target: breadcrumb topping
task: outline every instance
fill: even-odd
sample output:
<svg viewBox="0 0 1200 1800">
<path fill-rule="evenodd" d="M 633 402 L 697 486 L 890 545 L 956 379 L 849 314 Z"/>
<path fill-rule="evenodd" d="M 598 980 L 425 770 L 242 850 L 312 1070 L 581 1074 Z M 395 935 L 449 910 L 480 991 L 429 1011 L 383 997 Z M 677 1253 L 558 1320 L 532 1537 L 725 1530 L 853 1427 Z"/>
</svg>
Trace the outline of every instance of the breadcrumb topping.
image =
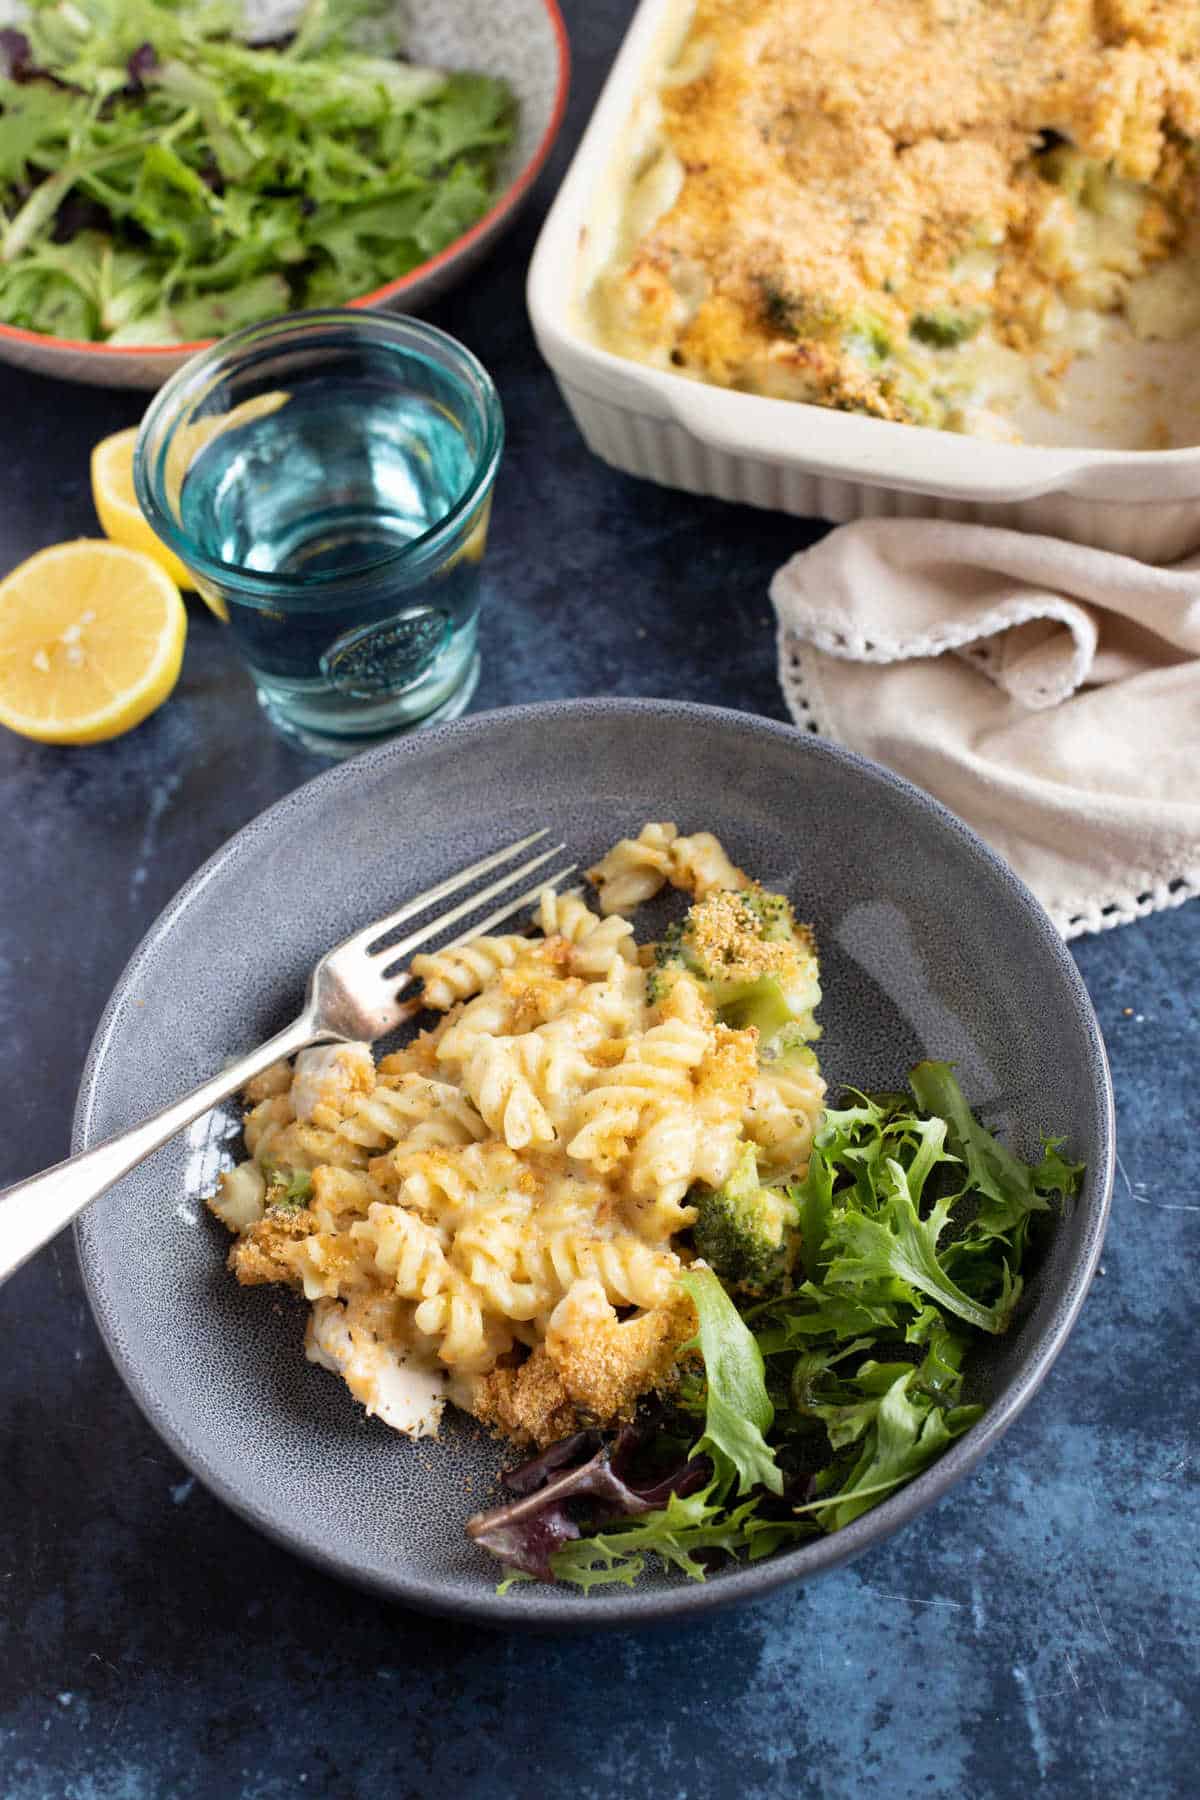
<svg viewBox="0 0 1200 1800">
<path fill-rule="evenodd" d="M 639 1395 L 649 1387 L 663 1387 L 671 1380 L 680 1348 L 697 1332 L 695 1308 L 682 1288 L 665 1304 L 622 1321 L 597 1280 L 583 1279 L 574 1284 L 552 1313 L 545 1338 L 518 1367 L 501 1367 L 475 1381 L 469 1403 L 474 1415 L 518 1443 L 544 1447 L 578 1428 L 581 1419 L 611 1424 L 632 1416 Z"/>
<path fill-rule="evenodd" d="M 688 917 L 688 941 L 710 974 L 734 981 L 751 981 L 768 975 L 786 979 L 795 975 L 799 963 L 815 953 L 810 930 L 799 924 L 794 929 L 794 941 L 764 939 L 760 932 L 757 921 L 738 892 L 718 891 L 693 906 Z"/>
<path fill-rule="evenodd" d="M 668 363 L 714 382 L 922 423 L 936 400 L 891 359 L 913 332 L 934 347 L 988 319 L 1001 342 L 1023 349 L 1046 328 L 1046 300 L 1071 273 L 1046 263 L 1046 211 L 1059 196 L 1033 158 L 1062 140 L 1117 180 L 1147 184 L 1162 203 L 1141 228 L 1141 247 L 1149 257 L 1171 254 L 1183 220 L 1197 211 L 1195 161 L 1182 151 L 1200 134 L 1200 9 L 1193 0 L 873 0 L 867 9 L 826 0 L 698 0 L 684 51 L 659 88 L 661 155 L 635 175 L 630 244 L 592 296 L 605 339 L 628 355 Z M 1111 309 L 1121 296 L 1111 282 L 1092 297 L 1067 292 L 1068 303 Z M 639 206 L 636 194 L 657 184 L 657 201 Z"/>
</svg>

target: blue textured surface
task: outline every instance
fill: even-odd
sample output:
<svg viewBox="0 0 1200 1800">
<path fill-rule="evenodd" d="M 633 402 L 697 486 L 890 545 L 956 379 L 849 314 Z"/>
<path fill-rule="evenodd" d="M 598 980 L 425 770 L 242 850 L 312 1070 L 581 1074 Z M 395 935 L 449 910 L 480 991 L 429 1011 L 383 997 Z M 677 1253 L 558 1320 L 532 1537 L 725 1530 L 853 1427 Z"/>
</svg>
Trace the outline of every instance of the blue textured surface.
<svg viewBox="0 0 1200 1800">
<path fill-rule="evenodd" d="M 1104 1267 L 1070 1344 L 1037 1399 L 978 1472 L 898 1538 L 825 1580 L 681 1631 L 558 1641 L 503 1636 L 410 1616 L 330 1582 L 256 1536 L 190 1481 L 134 1411 L 98 1343 L 69 1242 L 53 1245 L 0 1293 L 0 1793 L 4 1800 L 190 1800 L 194 1797 L 567 1795 L 758 1796 L 1170 1796 L 1194 1790 L 1200 1648 L 1195 1270 L 1200 1249 L 1200 909 L 1193 906 L 1076 945 L 1109 1043 L 1118 1101 L 1121 1165 Z M 612 474 L 584 452 L 532 347 L 520 302 L 539 207 L 495 259 L 435 316 L 481 354 L 502 387 L 511 440 L 497 495 L 480 707 L 569 693 L 670 694 L 784 716 L 774 674 L 766 577 L 814 532 L 793 521 L 690 499 Z M 0 1003 L 4 1015 L 0 1184 L 31 1172 L 65 1152 L 74 1089 L 95 1021 L 132 945 L 188 872 L 239 824 L 318 768 L 271 736 L 216 624 L 195 609 L 183 679 L 172 703 L 127 740 L 78 752 L 0 743 Z M 139 400 L 1 373 L 0 407 L 9 450 L 0 523 L 0 570 L 44 544 L 93 530 L 86 455 L 96 436 L 135 421 Z M 563 166 L 629 9 L 610 0 L 567 5 L 577 65 L 571 122 L 539 201 Z"/>
</svg>

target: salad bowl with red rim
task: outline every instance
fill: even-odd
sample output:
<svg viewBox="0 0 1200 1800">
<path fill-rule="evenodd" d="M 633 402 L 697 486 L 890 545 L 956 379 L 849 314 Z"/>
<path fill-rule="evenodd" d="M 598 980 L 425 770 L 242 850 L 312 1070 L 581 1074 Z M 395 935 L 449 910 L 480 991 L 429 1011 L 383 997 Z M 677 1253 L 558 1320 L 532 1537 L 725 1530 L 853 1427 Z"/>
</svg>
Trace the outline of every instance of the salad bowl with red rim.
<svg viewBox="0 0 1200 1800">
<path fill-rule="evenodd" d="M 404 23 L 404 53 L 411 63 L 451 72 L 462 70 L 500 78 L 509 85 L 517 105 L 514 135 L 501 152 L 490 206 L 466 231 L 427 260 L 368 292 L 339 295 L 338 305 L 419 313 L 467 275 L 513 221 L 548 156 L 564 117 L 571 64 L 566 29 L 556 0 L 410 0 L 396 1 Z M 0 359 L 18 366 L 87 385 L 155 389 L 190 357 L 211 344 L 220 333 L 177 343 L 105 343 L 58 336 L 0 322 Z M 294 29 L 304 9 L 298 0 L 245 0 L 247 41 L 269 41 Z M 16 0 L 0 0 L 0 27 L 20 28 L 23 10 Z"/>
</svg>

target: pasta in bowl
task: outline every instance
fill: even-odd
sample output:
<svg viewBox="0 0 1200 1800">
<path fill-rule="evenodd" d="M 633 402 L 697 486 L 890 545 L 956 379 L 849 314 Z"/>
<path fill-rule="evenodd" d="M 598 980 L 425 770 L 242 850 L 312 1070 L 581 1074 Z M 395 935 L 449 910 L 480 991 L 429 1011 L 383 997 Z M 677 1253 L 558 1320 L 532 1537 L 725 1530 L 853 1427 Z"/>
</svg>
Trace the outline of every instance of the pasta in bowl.
<svg viewBox="0 0 1200 1800">
<path fill-rule="evenodd" d="M 783 898 L 754 885 L 711 834 L 680 835 L 673 824 L 652 823 L 615 846 L 592 871 L 600 912 L 575 895 L 542 894 L 535 935 L 488 936 L 412 963 L 439 1023 L 376 1065 L 365 1043 L 320 1048 L 273 1067 L 250 1084 L 244 1135 L 249 1158 L 223 1177 L 210 1207 L 237 1236 L 229 1260 L 243 1285 L 280 1282 L 300 1289 L 310 1304 L 307 1356 L 342 1375 L 358 1400 L 394 1428 L 415 1436 L 435 1433 L 446 1398 L 520 1444 L 548 1445 L 580 1426 L 629 1418 L 639 1397 L 669 1380 L 680 1348 L 695 1332 L 694 1309 L 679 1281 L 701 1213 L 696 1196 L 721 1192 L 748 1159 L 765 1186 L 803 1175 L 825 1091 L 811 1048 L 820 993 L 814 944 Z M 639 952 L 625 914 L 670 883 L 694 901 L 681 927 Z"/>
</svg>

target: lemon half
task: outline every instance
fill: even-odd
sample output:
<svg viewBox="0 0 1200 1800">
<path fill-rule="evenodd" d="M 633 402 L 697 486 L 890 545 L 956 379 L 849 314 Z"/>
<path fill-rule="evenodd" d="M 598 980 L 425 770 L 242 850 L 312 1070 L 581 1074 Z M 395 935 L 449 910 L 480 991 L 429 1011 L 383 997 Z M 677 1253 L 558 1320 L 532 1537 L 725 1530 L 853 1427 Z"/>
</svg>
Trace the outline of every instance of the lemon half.
<svg viewBox="0 0 1200 1800">
<path fill-rule="evenodd" d="M 0 583 L 0 724 L 26 737 L 57 744 L 84 744 L 116 737 L 138 725 L 168 697 L 178 679 L 186 636 L 186 610 L 175 582 L 153 557 L 113 543 L 83 539 L 47 548 L 28 559 Z"/>
</svg>

